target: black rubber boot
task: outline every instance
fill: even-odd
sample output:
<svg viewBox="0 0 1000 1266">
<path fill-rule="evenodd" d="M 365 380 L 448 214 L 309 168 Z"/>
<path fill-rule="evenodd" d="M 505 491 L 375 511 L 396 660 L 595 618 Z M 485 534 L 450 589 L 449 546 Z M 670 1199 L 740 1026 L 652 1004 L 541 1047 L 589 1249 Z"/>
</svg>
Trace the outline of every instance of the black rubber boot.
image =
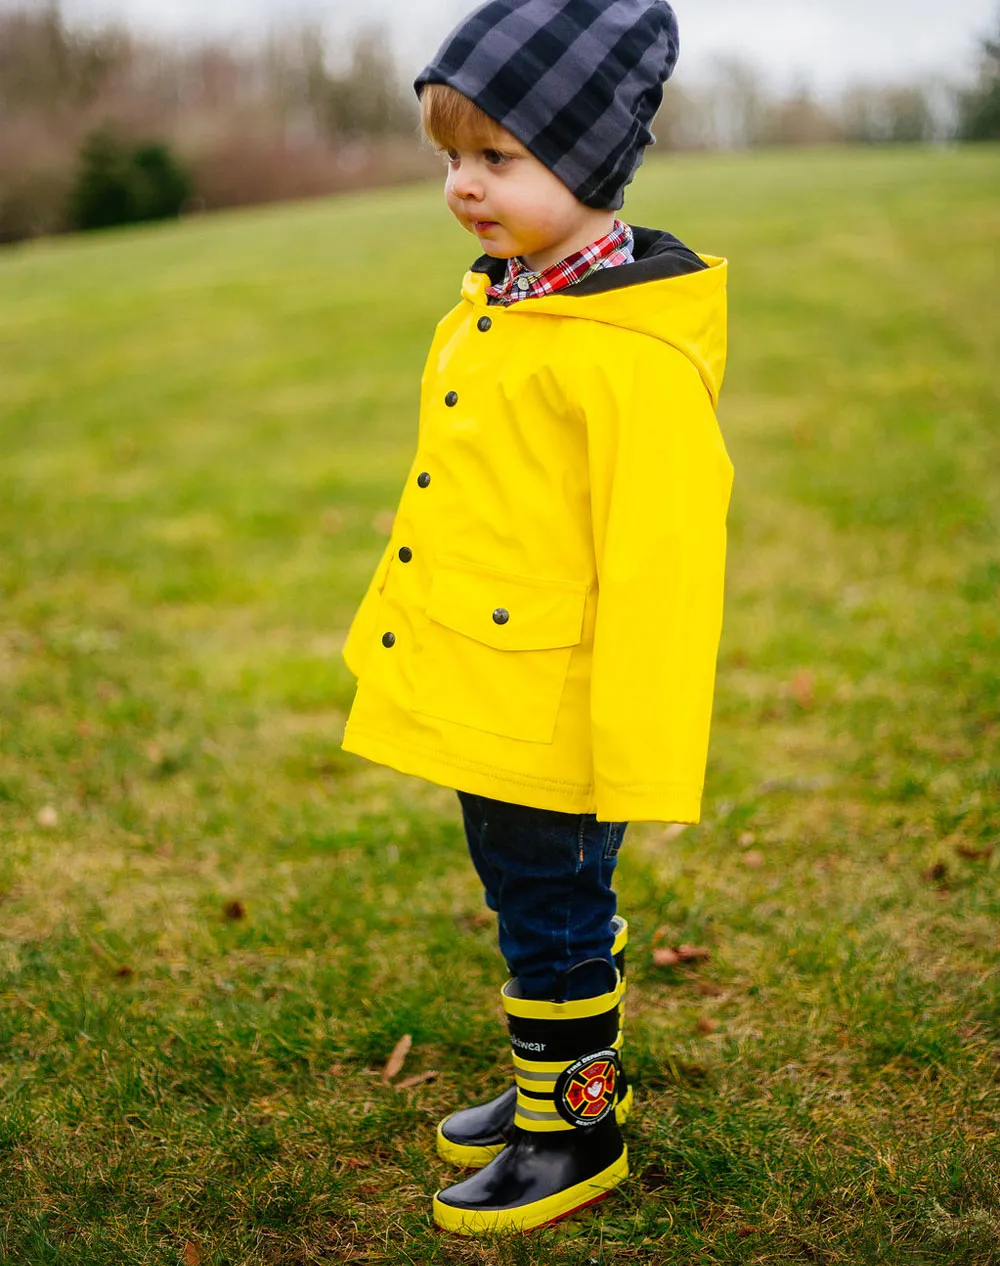
<svg viewBox="0 0 1000 1266">
<path fill-rule="evenodd" d="M 603 1198 L 628 1176 L 627 1152 L 615 1114 L 621 1065 L 617 1046 L 622 983 L 617 971 L 614 989 L 595 998 L 559 1003 L 519 999 L 514 980 L 505 985 L 501 995 L 509 1025 L 516 1080 L 514 1119 L 510 1141 L 487 1166 L 463 1182 L 436 1193 L 433 1205 L 434 1221 L 445 1230 L 463 1235 L 527 1230 L 551 1223 Z"/>
<path fill-rule="evenodd" d="M 442 1159 L 462 1168 L 477 1168 L 486 1165 L 513 1139 L 516 1086 L 511 1086 L 500 1095 L 486 1103 L 458 1111 L 443 1120 L 437 1127 L 437 1150 Z M 613 921 L 614 941 L 612 952 L 624 986 L 625 974 L 625 951 L 628 939 L 628 923 L 623 917 L 615 916 Z M 632 1107 L 633 1092 L 622 1069 L 619 1083 L 615 1112 L 619 1126 L 626 1123 Z M 620 1051 L 623 1034 L 619 1031 L 614 1044 Z M 624 1008 L 623 1002 L 619 1012 L 620 1018 Z"/>
</svg>

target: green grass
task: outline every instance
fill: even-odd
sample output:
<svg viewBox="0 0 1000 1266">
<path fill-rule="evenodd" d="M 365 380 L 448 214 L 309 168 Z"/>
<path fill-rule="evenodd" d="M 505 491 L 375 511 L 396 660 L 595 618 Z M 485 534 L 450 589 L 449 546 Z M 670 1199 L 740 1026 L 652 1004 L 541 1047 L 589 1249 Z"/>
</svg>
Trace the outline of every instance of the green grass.
<svg viewBox="0 0 1000 1266">
<path fill-rule="evenodd" d="M 506 1083 L 494 935 L 466 861 L 454 794 L 344 755 L 338 745 L 353 686 L 338 654 L 348 622 L 378 553 L 412 452 L 419 373 L 434 324 L 453 302 L 475 243 L 449 223 L 437 188 L 424 187 L 28 246 L 0 255 L 0 1261 L 43 1266 L 356 1262 L 531 1264 L 1000 1263 L 1000 848 L 1000 679 L 996 199 L 1000 151 L 984 148 L 651 159 L 637 181 L 627 214 L 732 259 L 732 355 L 721 418 L 736 470 L 727 610 L 704 822 L 679 835 L 654 825 L 632 828 L 621 857 L 620 899 L 633 927 L 627 1039 L 638 1104 L 629 1132 L 634 1178 L 599 1209 L 529 1238 L 481 1243 L 448 1240 L 430 1228 L 429 1197 L 451 1174 L 433 1155 L 433 1124 L 447 1110 Z M 698 968 L 655 969 L 649 952 L 656 930 L 713 951 Z M 405 1072 L 438 1074 L 411 1091 L 383 1087 L 379 1070 L 401 1034 L 414 1036 Z"/>
</svg>

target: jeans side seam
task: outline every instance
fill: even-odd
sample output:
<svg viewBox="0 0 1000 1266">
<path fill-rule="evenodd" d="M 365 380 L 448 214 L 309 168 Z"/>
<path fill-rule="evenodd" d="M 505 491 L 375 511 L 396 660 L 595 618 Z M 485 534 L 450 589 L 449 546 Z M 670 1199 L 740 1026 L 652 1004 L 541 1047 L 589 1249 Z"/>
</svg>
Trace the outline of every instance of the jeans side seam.
<svg viewBox="0 0 1000 1266">
<path fill-rule="evenodd" d="M 574 900 L 579 884 L 579 879 L 584 861 L 584 841 L 586 829 L 586 815 L 580 815 L 578 834 L 578 855 L 572 888 L 566 902 L 566 915 L 563 942 L 563 961 L 568 962 L 571 955 L 571 945 L 570 930 L 573 918 Z"/>
</svg>

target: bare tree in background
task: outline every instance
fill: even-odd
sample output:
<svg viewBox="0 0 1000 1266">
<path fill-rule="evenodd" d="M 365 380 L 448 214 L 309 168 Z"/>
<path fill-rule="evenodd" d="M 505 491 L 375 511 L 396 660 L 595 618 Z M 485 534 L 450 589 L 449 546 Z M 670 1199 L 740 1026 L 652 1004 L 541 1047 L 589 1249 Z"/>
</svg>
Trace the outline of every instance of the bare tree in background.
<svg viewBox="0 0 1000 1266">
<path fill-rule="evenodd" d="M 848 90 L 842 99 L 841 116 L 846 141 L 865 143 L 919 143 L 934 139 L 940 131 L 929 87 L 904 85 L 896 87 L 858 86 Z"/>
<path fill-rule="evenodd" d="M 0 15 L 0 109 L 7 118 L 28 112 L 50 118 L 90 106 L 129 65 L 134 52 L 133 41 L 123 27 L 109 25 L 93 33 L 74 32 L 64 23 L 57 0 L 49 0 L 45 5 L 29 11 L 17 9 Z"/>
<path fill-rule="evenodd" d="M 719 58 L 712 63 L 705 78 L 692 85 L 668 84 L 653 130 L 659 144 L 671 149 L 745 149 L 759 143 L 763 134 L 768 95 L 762 76 L 752 65 L 738 58 Z"/>
</svg>

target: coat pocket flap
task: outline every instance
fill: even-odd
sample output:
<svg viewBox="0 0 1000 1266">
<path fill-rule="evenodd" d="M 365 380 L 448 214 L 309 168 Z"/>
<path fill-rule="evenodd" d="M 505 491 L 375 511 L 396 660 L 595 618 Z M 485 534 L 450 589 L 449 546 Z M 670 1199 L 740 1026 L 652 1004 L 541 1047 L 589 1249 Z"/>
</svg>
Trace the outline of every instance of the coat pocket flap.
<svg viewBox="0 0 1000 1266">
<path fill-rule="evenodd" d="M 449 559 L 434 570 L 427 607 L 427 615 L 439 624 L 494 648 L 521 651 L 569 647 L 580 643 L 588 586 L 583 582 L 541 579 L 516 575 Z"/>
</svg>

